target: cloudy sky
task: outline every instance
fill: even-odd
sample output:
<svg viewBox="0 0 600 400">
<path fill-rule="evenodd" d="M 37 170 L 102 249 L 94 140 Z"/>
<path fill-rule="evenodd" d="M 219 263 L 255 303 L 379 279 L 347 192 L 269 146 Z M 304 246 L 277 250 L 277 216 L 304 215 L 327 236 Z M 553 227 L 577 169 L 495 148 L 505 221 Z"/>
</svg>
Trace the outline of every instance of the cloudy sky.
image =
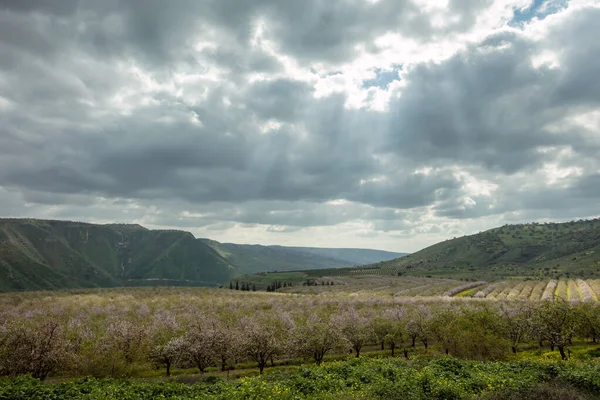
<svg viewBox="0 0 600 400">
<path fill-rule="evenodd" d="M 100 222 L 132 222 L 155 228 L 187 229 L 197 236 L 238 243 L 364 247 L 411 252 L 441 240 L 513 222 L 579 219 L 600 214 L 600 1 L 588 0 L 137 0 L 0 0 L 0 216 L 32 217 Z"/>
</svg>

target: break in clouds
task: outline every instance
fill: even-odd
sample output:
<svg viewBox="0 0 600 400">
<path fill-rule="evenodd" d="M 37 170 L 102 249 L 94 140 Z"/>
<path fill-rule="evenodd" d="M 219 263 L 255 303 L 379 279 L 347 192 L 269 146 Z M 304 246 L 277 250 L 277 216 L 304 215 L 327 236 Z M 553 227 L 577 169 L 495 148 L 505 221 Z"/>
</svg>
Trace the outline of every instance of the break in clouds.
<svg viewBox="0 0 600 400">
<path fill-rule="evenodd" d="M 449 1 L 421 0 L 307 0 L 180 0 L 176 1 L 6 0 L 0 2 L 0 208 L 2 215 L 105 222 L 132 222 L 155 228 L 178 228 L 221 241 L 379 248 L 411 252 L 440 240 L 512 222 L 576 219 L 600 215 L 600 1 L 519 0 Z"/>
</svg>

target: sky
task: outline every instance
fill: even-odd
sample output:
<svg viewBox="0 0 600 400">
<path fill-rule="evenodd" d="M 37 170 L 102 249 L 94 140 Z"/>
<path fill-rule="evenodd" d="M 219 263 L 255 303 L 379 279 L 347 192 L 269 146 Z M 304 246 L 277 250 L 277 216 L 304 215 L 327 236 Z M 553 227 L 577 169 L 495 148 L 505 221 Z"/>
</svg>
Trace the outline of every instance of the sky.
<svg viewBox="0 0 600 400">
<path fill-rule="evenodd" d="M 99 223 L 136 223 L 155 229 L 180 229 L 223 242 L 335 247 L 356 247 L 412 252 L 445 239 L 512 223 L 573 220 L 600 216 L 600 15 L 600 0 L 142 0 L 0 0 L 0 216 L 74 220 Z"/>
</svg>

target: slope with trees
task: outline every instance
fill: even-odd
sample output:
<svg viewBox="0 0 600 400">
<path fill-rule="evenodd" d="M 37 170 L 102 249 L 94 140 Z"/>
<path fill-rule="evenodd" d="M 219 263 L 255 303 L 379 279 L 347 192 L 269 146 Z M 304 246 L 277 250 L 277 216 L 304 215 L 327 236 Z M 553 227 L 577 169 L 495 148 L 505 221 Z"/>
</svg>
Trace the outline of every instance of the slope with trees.
<svg viewBox="0 0 600 400">
<path fill-rule="evenodd" d="M 559 223 L 537 223 L 513 225 L 507 225 L 476 234 L 444 241 L 402 258 L 376 264 L 372 267 L 385 268 L 393 268 L 411 275 L 449 277 L 475 277 L 486 280 L 493 280 L 508 277 L 552 278 L 571 277 L 587 278 L 600 277 L 600 219 L 593 219 Z"/>
</svg>

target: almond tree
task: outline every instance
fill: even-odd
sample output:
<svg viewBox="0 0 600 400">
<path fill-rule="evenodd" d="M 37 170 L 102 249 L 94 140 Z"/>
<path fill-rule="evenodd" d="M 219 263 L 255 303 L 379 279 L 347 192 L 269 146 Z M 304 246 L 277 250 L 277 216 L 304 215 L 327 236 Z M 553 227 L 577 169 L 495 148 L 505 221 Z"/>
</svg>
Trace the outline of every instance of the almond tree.
<svg viewBox="0 0 600 400">
<path fill-rule="evenodd" d="M 149 335 L 148 328 L 144 325 L 140 323 L 124 317 L 118 317 L 109 324 L 102 339 L 102 348 L 112 359 L 111 375 L 114 375 L 117 361 L 123 360 L 127 364 L 131 364 L 136 360 L 140 359 L 140 355 L 144 353 L 144 345 L 147 341 Z"/>
<path fill-rule="evenodd" d="M 360 314 L 353 308 L 349 308 L 336 315 L 334 319 L 336 325 L 340 328 L 343 335 L 350 344 L 355 352 L 357 357 L 359 357 L 361 349 L 367 344 L 373 342 L 374 338 L 370 319 Z"/>
<path fill-rule="evenodd" d="M 566 361 L 567 357 L 565 350 L 570 343 L 575 331 L 576 319 L 575 312 L 568 302 L 557 298 L 555 301 L 547 301 L 543 302 L 534 310 L 532 319 L 533 325 L 533 329 L 538 333 L 540 337 L 548 341 L 552 347 L 558 348 L 562 359 Z"/>
<path fill-rule="evenodd" d="M 447 355 L 451 351 L 449 350 L 456 346 L 459 332 L 460 332 L 459 321 L 460 317 L 455 311 L 448 308 L 444 308 L 434 313 L 430 325 L 432 334 L 436 341 L 444 350 Z"/>
<path fill-rule="evenodd" d="M 386 316 L 382 315 L 377 317 L 372 320 L 372 329 L 375 340 L 380 344 L 382 350 L 384 350 L 386 342 L 386 338 L 394 328 L 394 323 L 391 319 Z"/>
<path fill-rule="evenodd" d="M 429 340 L 432 334 L 430 328 L 432 315 L 429 307 L 424 305 L 420 305 L 411 310 L 408 316 L 409 320 L 407 323 L 407 334 L 411 337 L 413 348 L 415 339 L 416 338 L 422 342 L 426 351 L 428 348 Z"/>
<path fill-rule="evenodd" d="M 405 331 L 408 339 L 410 339 L 411 343 L 411 347 L 415 348 L 416 342 L 416 341 L 419 337 L 419 333 L 420 331 L 416 321 L 412 320 L 408 320 L 405 326 Z"/>
<path fill-rule="evenodd" d="M 186 343 L 181 336 L 181 328 L 174 314 L 167 312 L 162 313 L 154 316 L 153 324 L 146 330 L 152 339 L 152 345 L 148 353 L 148 359 L 154 364 L 156 368 L 166 367 L 166 376 L 170 376 L 171 366 L 183 357 Z"/>
<path fill-rule="evenodd" d="M 252 318 L 248 317 L 244 317 L 240 322 L 241 329 L 239 333 L 243 338 L 243 349 L 246 355 L 258 364 L 259 371 L 262 375 L 267 362 L 283 352 L 285 341 L 285 334 L 274 318 L 270 319 L 263 314 L 256 313 Z"/>
<path fill-rule="evenodd" d="M 526 303 L 515 303 L 501 304 L 499 314 L 501 323 L 500 330 L 501 334 L 510 341 L 512 353 L 516 353 L 519 345 L 527 336 L 531 329 L 531 321 L 532 311 L 530 306 Z"/>
<path fill-rule="evenodd" d="M 202 374 L 206 368 L 214 364 L 216 360 L 215 347 L 215 342 L 218 335 L 213 324 L 209 321 L 203 319 L 199 319 L 193 323 L 185 334 L 183 339 L 186 357 L 188 359 L 197 366 Z"/>
<path fill-rule="evenodd" d="M 577 310 L 578 327 L 583 336 L 591 338 L 593 343 L 597 343 L 597 339 L 600 335 L 600 307 L 598 304 L 586 302 L 586 303 L 581 304 Z"/>
<path fill-rule="evenodd" d="M 316 365 L 320 365 L 327 352 L 339 349 L 343 349 L 347 344 L 346 340 L 332 321 L 324 320 L 313 313 L 307 319 L 304 324 L 295 327 L 291 336 L 291 353 L 303 357 L 312 357 Z"/>
<path fill-rule="evenodd" d="M 57 367 L 66 362 L 72 355 L 72 347 L 64 333 L 64 329 L 57 320 L 31 321 L 15 320 L 10 326 L 5 326 L 0 337 L 0 354 L 3 358 L 0 362 L 0 371 L 6 375 L 30 374 L 35 378 L 43 380 Z"/>
<path fill-rule="evenodd" d="M 186 349 L 186 344 L 182 337 L 171 338 L 167 343 L 155 345 L 150 351 L 148 355 L 149 360 L 154 364 L 156 368 L 164 367 L 166 370 L 166 377 L 170 376 L 172 364 L 173 365 L 182 358 Z"/>
<path fill-rule="evenodd" d="M 387 332 L 384 338 L 384 342 L 390 347 L 392 357 L 395 357 L 395 348 L 402 346 L 404 357 L 408 360 L 408 350 L 404 345 L 404 340 L 408 335 L 406 329 L 406 320 L 407 314 L 405 309 L 399 309 L 389 310 L 387 313 L 390 323 L 390 328 Z M 414 345 L 414 338 L 413 340 L 413 347 Z"/>
<path fill-rule="evenodd" d="M 228 321 L 214 320 L 214 324 L 213 328 L 215 333 L 212 344 L 213 354 L 220 364 L 221 371 L 225 371 L 228 363 L 232 366 L 234 366 L 237 358 L 242 351 L 243 341 L 234 324 Z"/>
</svg>

